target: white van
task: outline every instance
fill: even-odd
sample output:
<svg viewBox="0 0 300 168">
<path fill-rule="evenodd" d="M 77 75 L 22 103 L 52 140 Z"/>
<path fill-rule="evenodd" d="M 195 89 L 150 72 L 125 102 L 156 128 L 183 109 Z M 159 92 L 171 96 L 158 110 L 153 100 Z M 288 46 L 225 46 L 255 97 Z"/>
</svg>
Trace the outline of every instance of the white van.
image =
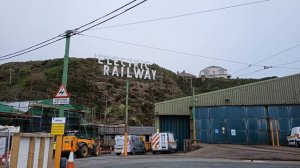
<svg viewBox="0 0 300 168">
<path fill-rule="evenodd" d="M 128 141 L 127 146 L 128 144 L 127 151 L 130 154 L 140 153 L 145 154 L 145 146 L 143 141 L 141 141 L 140 137 L 135 135 L 128 135 Z M 124 152 L 124 135 L 117 135 L 115 138 L 115 140 L 114 151 L 116 155 L 119 155 Z"/>
<path fill-rule="evenodd" d="M 166 152 L 170 153 L 173 152 L 177 152 L 177 143 L 174 137 L 173 133 L 165 132 L 161 132 L 163 133 L 154 133 L 151 137 L 151 151 L 154 155 L 155 154 L 158 152 Z"/>
<path fill-rule="evenodd" d="M 300 127 L 295 127 L 293 128 L 289 131 L 287 136 L 288 144 L 289 146 L 293 146 L 300 147 Z"/>
</svg>

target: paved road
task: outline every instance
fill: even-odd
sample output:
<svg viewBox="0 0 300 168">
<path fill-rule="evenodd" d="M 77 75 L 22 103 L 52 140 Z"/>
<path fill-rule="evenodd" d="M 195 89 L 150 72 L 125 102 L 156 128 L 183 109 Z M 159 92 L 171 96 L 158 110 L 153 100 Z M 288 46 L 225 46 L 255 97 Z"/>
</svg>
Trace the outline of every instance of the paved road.
<svg viewBox="0 0 300 168">
<path fill-rule="evenodd" d="M 195 168 L 199 167 L 204 168 L 249 168 L 294 168 L 300 166 L 300 162 L 284 161 L 265 161 L 235 160 L 213 159 L 194 158 L 172 155 L 151 155 L 141 155 L 129 156 L 126 158 L 118 156 L 109 155 L 105 155 L 97 157 L 93 157 L 81 159 L 75 159 L 75 167 L 78 168 L 154 168 L 152 167 L 159 168 Z"/>
</svg>

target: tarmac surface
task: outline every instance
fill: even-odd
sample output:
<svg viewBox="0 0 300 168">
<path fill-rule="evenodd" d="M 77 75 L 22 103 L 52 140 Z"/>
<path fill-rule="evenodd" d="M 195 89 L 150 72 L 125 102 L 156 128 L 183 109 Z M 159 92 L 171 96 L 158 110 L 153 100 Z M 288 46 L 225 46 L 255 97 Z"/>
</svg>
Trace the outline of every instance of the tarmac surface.
<svg viewBox="0 0 300 168">
<path fill-rule="evenodd" d="M 96 157 L 92 157 L 75 159 L 75 167 L 80 168 L 96 168 L 100 167 L 111 168 L 130 168 L 134 167 L 143 168 L 161 167 L 166 168 L 190 168 L 198 167 L 221 168 L 258 168 L 262 167 L 267 168 L 292 168 L 300 166 L 300 148 L 288 147 L 275 147 L 264 145 L 243 145 L 213 144 L 198 144 L 201 149 L 185 153 L 179 153 L 153 155 L 149 152 L 145 155 L 129 155 L 125 158 L 122 156 L 117 156 L 114 154 L 106 154 Z"/>
<path fill-rule="evenodd" d="M 216 158 L 229 159 L 252 160 L 264 160 L 287 161 L 300 161 L 300 148 L 292 147 L 279 146 L 257 145 L 240 145 L 218 144 L 199 144 L 200 149 L 186 153 L 181 154 L 179 155 L 184 155 L 192 157 L 207 158 Z"/>
</svg>

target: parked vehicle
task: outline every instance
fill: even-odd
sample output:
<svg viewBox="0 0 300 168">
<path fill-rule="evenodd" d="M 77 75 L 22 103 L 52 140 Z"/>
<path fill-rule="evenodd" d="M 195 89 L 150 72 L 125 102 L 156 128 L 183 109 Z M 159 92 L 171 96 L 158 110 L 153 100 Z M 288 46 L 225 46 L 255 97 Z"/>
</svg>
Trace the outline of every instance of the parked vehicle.
<svg viewBox="0 0 300 168">
<path fill-rule="evenodd" d="M 300 147 L 300 127 L 295 127 L 293 128 L 289 131 L 287 136 L 288 144 L 289 146 L 293 146 Z"/>
<path fill-rule="evenodd" d="M 132 135 L 128 135 L 127 151 L 129 154 L 133 154 L 140 153 L 145 154 L 145 146 L 143 141 L 141 141 L 139 136 Z M 120 135 L 117 135 L 115 138 L 115 142 L 114 151 L 116 155 L 119 155 L 124 152 L 124 136 Z"/>
<path fill-rule="evenodd" d="M 177 152 L 177 143 L 174 137 L 173 133 L 165 132 L 161 132 L 163 133 L 154 133 L 151 138 L 151 151 L 154 155 L 155 154 L 158 152 L 165 152 L 169 153 L 173 152 Z"/>
<path fill-rule="evenodd" d="M 144 142 L 145 147 L 145 151 L 148 152 L 152 151 L 151 150 L 151 144 L 149 140 L 147 142 L 146 140 L 146 136 L 140 136 L 140 140 Z"/>
<path fill-rule="evenodd" d="M 97 138 L 94 140 L 89 138 L 85 138 L 78 136 L 81 134 L 77 131 L 68 131 L 66 135 L 64 137 L 63 135 L 62 150 L 61 148 L 62 154 L 67 155 L 72 151 L 75 153 L 78 158 L 83 158 L 88 156 L 89 155 L 97 156 L 100 154 L 101 150 L 100 146 L 100 142 L 99 138 Z"/>
</svg>

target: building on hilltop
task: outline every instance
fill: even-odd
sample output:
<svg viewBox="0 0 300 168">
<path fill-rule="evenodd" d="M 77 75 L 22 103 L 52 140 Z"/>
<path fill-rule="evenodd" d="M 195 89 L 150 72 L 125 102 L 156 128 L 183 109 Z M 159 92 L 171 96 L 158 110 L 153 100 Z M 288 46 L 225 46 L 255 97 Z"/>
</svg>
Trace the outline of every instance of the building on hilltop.
<svg viewBox="0 0 300 168">
<path fill-rule="evenodd" d="M 179 73 L 179 71 L 177 71 L 177 75 L 180 76 L 188 78 L 196 78 L 196 76 L 192 74 L 185 72 L 185 70 L 183 70 L 183 71 Z"/>
<path fill-rule="evenodd" d="M 200 71 L 199 77 L 206 76 L 204 77 L 211 78 L 228 78 L 226 77 L 230 74 L 227 73 L 228 70 L 224 68 L 217 66 L 210 66 Z"/>
</svg>

